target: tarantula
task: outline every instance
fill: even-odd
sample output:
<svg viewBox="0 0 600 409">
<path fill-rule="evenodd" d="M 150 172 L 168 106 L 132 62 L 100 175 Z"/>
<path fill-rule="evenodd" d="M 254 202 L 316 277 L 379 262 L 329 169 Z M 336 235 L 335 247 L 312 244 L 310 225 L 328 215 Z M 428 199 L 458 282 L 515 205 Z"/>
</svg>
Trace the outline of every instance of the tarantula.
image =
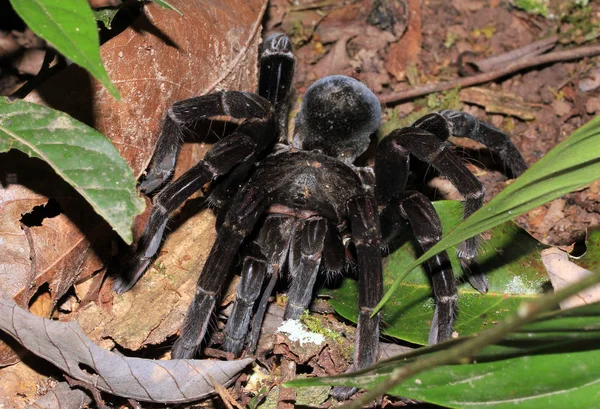
<svg viewBox="0 0 600 409">
<path fill-rule="evenodd" d="M 188 311 L 172 353 L 173 358 L 190 358 L 196 355 L 221 292 L 228 280 L 236 254 L 241 251 L 243 260 L 237 298 L 225 329 L 224 349 L 239 355 L 245 346 L 252 354 L 255 348 L 268 300 L 278 279 L 286 275 L 290 284 L 285 318 L 297 318 L 309 305 L 318 272 L 344 271 L 350 264 L 357 270 L 360 292 L 354 368 L 364 368 L 377 360 L 380 315 L 370 316 L 382 296 L 382 251 L 404 230 L 407 220 L 422 249 L 427 250 L 441 238 L 441 222 L 430 201 L 420 192 L 406 190 L 411 155 L 426 162 L 450 180 L 464 197 L 464 217 L 468 216 L 483 204 L 483 186 L 444 142 L 451 135 L 471 138 L 482 143 L 499 156 L 516 177 L 527 168 L 522 156 L 503 132 L 465 113 L 448 110 L 424 116 L 412 126 L 393 131 L 378 144 L 374 168 L 354 166 L 355 159 L 365 151 L 380 122 L 381 110 L 377 97 L 361 82 L 345 76 L 331 76 L 318 80 L 307 90 L 295 124 L 291 146 L 283 143 L 287 138 L 288 100 L 294 68 L 290 41 L 284 34 L 273 34 L 265 40 L 260 59 L 260 74 L 258 94 L 234 91 L 224 91 L 179 101 L 168 111 L 154 156 L 140 190 L 148 193 L 155 191 L 167 181 L 173 169 L 183 132 L 201 119 L 224 115 L 235 118 L 247 118 L 234 133 L 216 143 L 204 159 L 155 195 L 153 210 L 127 274 L 118 278 L 114 289 L 120 293 L 127 291 L 142 275 L 158 249 L 169 215 L 194 192 L 204 189 L 218 214 L 217 237 L 198 281 L 195 298 Z M 428 262 L 436 305 L 429 340 L 430 344 L 447 340 L 451 335 L 456 309 L 457 292 L 454 276 L 446 253 L 440 253 Z M 476 257 L 477 243 L 475 237 L 459 245 L 458 255 L 467 269 Z M 473 285 L 484 293 L 488 287 L 485 278 L 472 273 L 469 277 Z M 349 255 L 357 261 L 349 264 Z"/>
</svg>

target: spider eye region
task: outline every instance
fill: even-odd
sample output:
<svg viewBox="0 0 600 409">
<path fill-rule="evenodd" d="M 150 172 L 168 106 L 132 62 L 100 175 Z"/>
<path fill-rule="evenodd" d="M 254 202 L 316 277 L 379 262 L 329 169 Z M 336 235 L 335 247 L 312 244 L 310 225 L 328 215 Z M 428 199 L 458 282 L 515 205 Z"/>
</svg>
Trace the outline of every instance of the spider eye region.
<svg viewBox="0 0 600 409">
<path fill-rule="evenodd" d="M 371 135 L 377 130 L 381 117 L 381 106 L 376 96 L 361 82 L 349 77 L 340 75 L 322 78 L 309 87 L 307 91 L 295 124 L 294 145 L 305 150 L 313 150 L 317 149 L 346 163 L 352 163 L 356 157 L 365 151 L 369 144 Z"/>
</svg>

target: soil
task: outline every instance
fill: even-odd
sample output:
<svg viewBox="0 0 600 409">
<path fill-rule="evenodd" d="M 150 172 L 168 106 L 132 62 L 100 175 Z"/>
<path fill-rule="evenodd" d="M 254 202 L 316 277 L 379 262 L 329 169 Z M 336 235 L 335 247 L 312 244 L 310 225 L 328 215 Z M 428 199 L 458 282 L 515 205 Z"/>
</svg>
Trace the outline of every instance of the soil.
<svg viewBox="0 0 600 409">
<path fill-rule="evenodd" d="M 272 0 L 264 22 L 264 35 L 283 31 L 292 39 L 297 60 L 294 103 L 296 112 L 305 90 L 319 77 L 334 74 L 350 75 L 365 82 L 380 98 L 424 84 L 455 80 L 461 76 L 460 59 L 467 57 L 472 61 L 502 54 L 556 34 L 560 40 L 553 50 L 574 48 L 595 37 L 600 13 L 600 4 L 592 3 L 584 9 L 556 9 L 553 18 L 530 14 L 501 0 L 430 0 L 422 2 L 415 0 L 390 0 L 338 1 Z M 505 131 L 531 166 L 547 152 L 600 112 L 600 65 L 596 57 L 531 68 L 476 87 L 477 95 L 467 89 L 410 99 L 385 106 L 384 123 L 404 123 L 433 110 L 445 108 L 447 103 Z M 537 239 L 546 244 L 568 247 L 583 239 L 588 227 L 597 225 L 600 219 L 600 182 L 591 185 L 522 215 L 515 220 Z M 42 63 L 45 44 L 22 26 L 7 27 L 0 18 L 0 95 L 10 95 L 35 75 Z M 456 151 L 485 186 L 487 201 L 512 181 L 502 165 L 482 145 L 460 138 L 451 138 L 458 147 Z M 278 353 L 300 368 L 310 368 L 309 372 L 324 375 L 338 373 L 344 369 L 333 365 L 343 359 L 344 349 L 330 348 L 308 353 L 306 362 L 298 362 L 299 352 L 285 342 L 277 340 Z M 456 193 L 442 178 L 434 177 L 429 182 L 434 198 L 455 197 Z M 326 324 L 341 333 L 351 332 L 352 328 L 336 322 Z M 233 393 L 247 405 L 249 397 L 242 392 L 239 380 Z M 403 406 L 408 402 L 385 400 L 382 406 Z M 330 315 L 324 314 L 322 320 L 330 320 Z"/>
</svg>

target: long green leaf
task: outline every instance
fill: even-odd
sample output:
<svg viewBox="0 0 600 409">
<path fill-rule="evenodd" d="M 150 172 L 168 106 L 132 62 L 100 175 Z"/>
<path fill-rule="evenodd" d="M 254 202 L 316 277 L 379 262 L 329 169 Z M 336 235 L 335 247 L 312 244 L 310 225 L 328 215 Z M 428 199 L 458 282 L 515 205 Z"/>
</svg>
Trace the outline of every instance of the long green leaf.
<svg viewBox="0 0 600 409">
<path fill-rule="evenodd" d="M 600 117 L 597 117 L 579 129 L 568 138 L 554 148 L 486 205 L 462 223 L 428 251 L 408 266 L 403 274 L 397 278 L 374 311 L 379 311 L 392 295 L 409 272 L 434 255 L 469 238 L 481 233 L 503 222 L 514 218 L 536 207 L 582 187 L 600 178 Z"/>
<path fill-rule="evenodd" d="M 87 70 L 103 84 L 115 98 L 120 98 L 118 90 L 110 80 L 107 74 L 100 56 L 98 29 L 91 8 L 86 0 L 10 0 L 11 4 L 16 12 L 33 32 L 50 43 L 61 53 L 66 57 Z"/>
<path fill-rule="evenodd" d="M 408 379 L 390 390 L 390 394 L 429 402 L 453 408 L 508 408 L 520 404 L 528 408 L 540 408 L 549 409 L 570 407 L 572 402 L 577 402 L 578 407 L 599 407 L 598 393 L 600 382 L 600 368 L 596 363 L 600 358 L 598 343 L 600 339 L 600 327 L 597 320 L 600 315 L 600 303 L 574 309 L 551 313 L 509 335 L 500 343 L 486 347 L 472 359 L 472 363 L 461 365 L 443 365 Z M 389 378 L 394 371 L 403 366 L 465 341 L 461 339 L 447 343 L 420 349 L 410 353 L 392 358 L 365 370 L 345 375 L 326 378 L 305 378 L 289 382 L 288 386 L 343 385 L 371 389 Z"/>
<path fill-rule="evenodd" d="M 135 187 L 136 181 L 130 168 L 120 156 L 118 151 L 105 136 L 84 124 L 61 112 L 42 106 L 18 100 L 10 103 L 7 98 L 0 98 L 0 153 L 14 148 L 22 151 L 30 156 L 39 158 L 47 162 L 59 175 L 79 192 L 92 206 L 117 232 L 128 243 L 132 243 L 131 225 L 134 217 L 143 211 L 145 204 L 137 195 Z"/>
<path fill-rule="evenodd" d="M 549 279 L 541 259 L 540 251 L 546 248 L 511 220 L 494 227 L 480 242 L 478 259 L 481 272 L 485 274 L 489 283 L 489 291 L 484 296 L 472 288 L 464 276 L 454 246 L 448 252 L 453 269 L 458 278 L 458 313 L 454 328 L 460 336 L 473 334 L 515 313 L 522 302 L 533 300 L 539 296 Z M 393 298 L 382 308 L 382 333 L 416 344 L 426 344 L 435 306 L 429 277 L 423 265 L 401 283 Z M 346 277 L 339 288 L 323 292 L 332 296 L 329 302 L 340 315 L 355 323 L 358 315 L 358 291 L 356 280 Z M 384 266 L 384 289 L 388 287 L 420 253 L 413 240 L 409 240 L 388 257 Z M 444 233 L 460 224 L 463 212 L 462 203 L 457 201 L 435 201 L 434 206 L 441 219 Z"/>
</svg>

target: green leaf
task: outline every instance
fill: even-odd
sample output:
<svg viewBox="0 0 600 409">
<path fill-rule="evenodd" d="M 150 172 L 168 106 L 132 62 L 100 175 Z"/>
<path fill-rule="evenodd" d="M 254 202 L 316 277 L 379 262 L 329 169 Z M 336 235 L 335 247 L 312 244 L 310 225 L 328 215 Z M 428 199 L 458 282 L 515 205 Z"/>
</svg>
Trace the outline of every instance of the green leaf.
<svg viewBox="0 0 600 409">
<path fill-rule="evenodd" d="M 117 14 L 120 10 L 120 6 L 115 8 L 107 8 L 97 9 L 93 10 L 94 16 L 96 20 L 102 22 L 107 29 L 110 30 L 112 29 L 112 22 Z"/>
<path fill-rule="evenodd" d="M 153 2 L 159 5 L 164 8 L 172 10 L 183 16 L 183 13 L 168 2 L 169 1 L 163 0 L 150 0 Z"/>
<path fill-rule="evenodd" d="M 501 223 L 512 219 L 536 207 L 582 187 L 599 178 L 600 174 L 600 117 L 597 117 L 576 131 L 567 139 L 555 147 L 486 205 L 450 232 L 438 243 L 406 268 L 404 272 L 395 281 L 376 308 L 376 312 L 387 302 L 409 272 L 434 255 L 469 238 L 488 230 Z"/>
<path fill-rule="evenodd" d="M 525 231 L 512 222 L 506 222 L 494 228 L 480 242 L 480 250 L 477 259 L 490 284 L 488 293 L 483 295 L 472 288 L 464 276 L 454 246 L 448 252 L 459 283 L 459 306 L 455 329 L 460 336 L 474 334 L 514 313 L 522 301 L 533 300 L 541 292 L 548 279 L 539 253 L 544 247 Z M 426 345 L 434 309 L 430 281 L 423 265 L 404 280 L 382 311 L 382 333 L 417 344 Z M 348 278 L 344 280 L 340 287 L 330 292 L 333 297 L 329 302 L 341 316 L 356 323 L 358 291 L 356 281 Z M 389 257 L 384 268 L 384 285 L 388 287 L 421 252 L 412 239 L 404 244 Z M 434 206 L 441 218 L 444 231 L 449 231 L 459 223 L 463 213 L 462 203 L 457 201 L 434 201 Z"/>
<path fill-rule="evenodd" d="M 600 303 L 574 309 L 548 314 L 535 322 L 525 326 L 499 343 L 486 348 L 474 357 L 472 363 L 461 365 L 444 365 L 410 378 L 390 391 L 391 394 L 454 408 L 511 408 L 519 404 L 523 407 L 548 409 L 572 407 L 573 402 L 577 402 L 577 407 L 598 407 L 598 385 L 600 381 L 600 366 L 596 364 L 600 358 L 598 343 L 600 339 L 600 326 L 597 321 L 600 314 Z M 368 369 L 350 374 L 326 378 L 306 378 L 288 382 L 286 386 L 338 385 L 354 386 L 370 389 L 387 379 L 393 371 L 416 360 L 465 341 L 461 339 L 422 349 L 384 361 Z"/>
<path fill-rule="evenodd" d="M 33 32 L 50 43 L 61 53 L 66 57 L 87 70 L 103 84 L 115 98 L 120 98 L 118 90 L 110 80 L 100 57 L 99 38 L 96 22 L 92 10 L 86 0 L 10 0 L 11 4 L 16 12 L 24 21 Z"/>
<path fill-rule="evenodd" d="M 132 241 L 131 225 L 134 217 L 142 212 L 145 206 L 144 201 L 138 197 L 135 189 L 136 181 L 130 168 L 120 156 L 118 151 L 105 136 L 84 124 L 61 112 L 42 106 L 18 100 L 11 102 L 6 98 L 0 98 L 0 152 L 5 152 L 11 149 L 18 149 L 32 157 L 40 158 L 50 164 L 57 174 L 77 190 L 92 206 L 117 232 L 129 245 Z"/>
</svg>

